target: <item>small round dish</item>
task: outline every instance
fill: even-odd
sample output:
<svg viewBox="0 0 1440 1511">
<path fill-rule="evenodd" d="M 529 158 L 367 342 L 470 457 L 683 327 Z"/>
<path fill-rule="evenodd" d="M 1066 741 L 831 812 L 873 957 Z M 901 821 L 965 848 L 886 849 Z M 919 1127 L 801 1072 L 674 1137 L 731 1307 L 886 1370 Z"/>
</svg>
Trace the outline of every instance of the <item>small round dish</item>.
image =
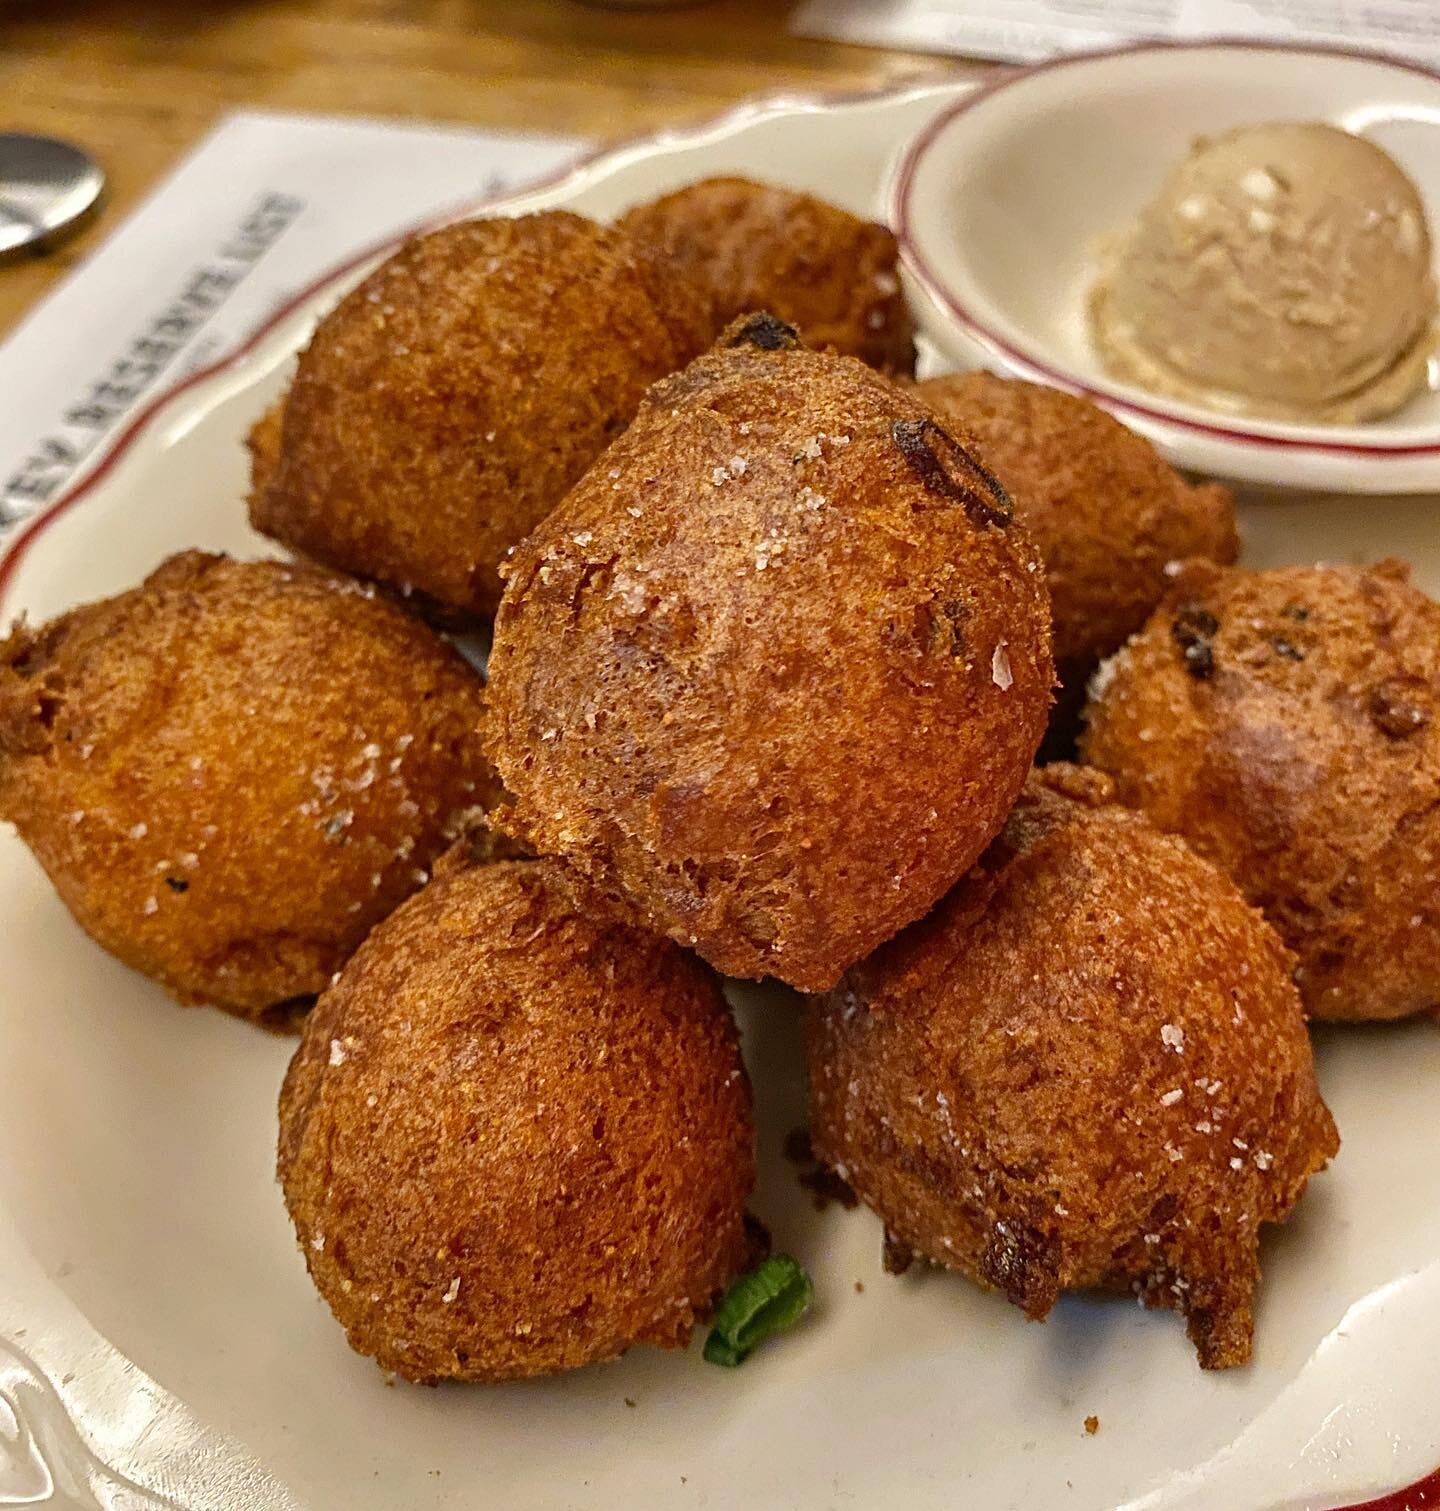
<svg viewBox="0 0 1440 1511">
<path fill-rule="evenodd" d="M 1440 76 L 1402 61 L 1330 49 L 1216 41 L 1193 44 L 1160 44 L 1066 58 L 1024 72 L 956 102 L 929 121 L 899 158 L 890 186 L 890 214 L 933 335 L 962 366 L 986 365 L 1087 394 L 1152 439 L 1179 465 L 1261 486 L 1386 494 L 1440 491 L 1440 362 L 1430 359 L 1428 386 L 1396 415 L 1361 426 L 1305 425 L 1222 415 L 1120 382 L 1105 372 L 1090 342 L 1084 308 L 1103 238 L 1130 223 L 1195 138 L 1244 124 L 1286 119 L 1328 122 L 1371 138 L 1398 160 L 1420 188 L 1433 227 L 1440 227 Z"/>
</svg>

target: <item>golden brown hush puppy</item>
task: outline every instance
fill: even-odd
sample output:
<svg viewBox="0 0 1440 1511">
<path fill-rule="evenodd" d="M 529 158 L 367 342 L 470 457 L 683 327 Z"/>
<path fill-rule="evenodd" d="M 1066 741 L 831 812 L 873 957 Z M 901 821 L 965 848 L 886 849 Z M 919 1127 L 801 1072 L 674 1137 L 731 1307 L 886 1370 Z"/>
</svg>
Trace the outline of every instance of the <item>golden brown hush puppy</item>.
<svg viewBox="0 0 1440 1511">
<path fill-rule="evenodd" d="M 972 436 L 1014 500 L 1016 516 L 1030 532 L 1044 559 L 1054 618 L 1054 650 L 1063 681 L 1087 677 L 1096 660 L 1113 652 L 1142 624 L 1167 589 L 1166 565 L 1192 556 L 1233 563 L 1239 550 L 1231 491 L 1218 484 L 1188 485 L 1161 457 L 1152 445 L 1092 402 L 1056 389 L 978 371 L 940 376 L 918 384 L 916 391 L 940 418 Z"/>
<path fill-rule="evenodd" d="M 805 991 L 832 986 L 842 969 L 930 907 L 992 838 L 1024 780 L 1050 704 L 1049 612 L 1039 560 L 992 477 L 916 401 L 856 360 L 801 349 L 791 328 L 763 314 L 736 324 L 711 353 L 653 391 L 634 423 L 515 556 L 495 630 L 490 687 L 492 752 L 515 803 L 501 820 L 539 852 L 563 855 L 645 922 L 737 977 L 774 976 Z"/>
<path fill-rule="evenodd" d="M 187 552 L 170 559 L 135 590 L 77 609 L 38 629 L 19 624 L 0 646 L 0 816 L 16 825 L 80 925 L 104 947 L 187 1003 L 208 1002 L 253 1019 L 318 992 L 373 925 L 419 885 L 459 814 L 494 797 L 493 775 L 481 751 L 482 686 L 473 670 L 431 630 L 359 584 L 313 568 Z"/>
<path fill-rule="evenodd" d="M 1440 606 L 1411 584 L 1407 565 L 1388 560 L 1372 567 L 1291 567 L 1259 572 L 1188 565 L 1143 631 L 1096 675 L 1083 744 L 1088 760 L 1113 774 L 1120 796 L 1228 871 L 1299 958 L 1297 978 L 1308 1013 L 1323 1020 L 1387 1019 L 1440 1009 Z"/>
<path fill-rule="evenodd" d="M 300 361 L 279 422 L 267 415 L 251 443 L 256 466 L 249 513 L 256 528 L 304 554 L 341 569 L 416 591 L 446 611 L 474 616 L 492 613 L 499 596 L 498 564 L 632 417 L 649 383 L 678 369 L 707 343 L 711 330 L 703 293 L 661 255 L 626 234 L 564 211 L 465 222 L 416 238 L 380 266 L 321 321 Z"/>
<path fill-rule="evenodd" d="M 831 349 L 893 374 L 913 374 L 915 359 L 913 322 L 899 282 L 897 241 L 886 226 L 864 220 L 812 196 L 773 185 L 733 177 L 706 179 L 633 209 L 619 222 L 623 227 L 660 245 L 679 266 L 692 272 L 710 291 L 717 331 L 736 316 L 763 309 L 796 326 L 808 346 Z"/>
<path fill-rule="evenodd" d="M 552 1373 L 615 1357 L 637 1342 L 678 1347 L 746 1259 L 744 1208 L 755 1177 L 749 1091 L 731 1015 L 711 974 L 672 943 L 605 920 L 555 861 L 503 861 L 485 867 L 451 866 L 375 930 L 315 1008 L 285 1080 L 280 1103 L 279 1174 L 306 1264 L 355 1349 L 410 1380 L 501 1380 Z"/>
<path fill-rule="evenodd" d="M 1035 1319 L 1046 1316 L 1061 1291 L 1097 1287 L 1135 1292 L 1147 1305 L 1181 1311 L 1204 1368 L 1230 1367 L 1250 1358 L 1259 1226 L 1283 1219 L 1339 1143 L 1317 1088 L 1309 1042 L 1284 945 L 1220 872 L 1136 814 L 1109 802 L 1109 784 L 1096 774 L 1054 765 L 1033 778 L 994 847 L 937 910 L 849 974 L 837 992 L 810 1005 L 808 1027 L 813 1145 L 885 1220 L 891 1242 L 998 1289 Z"/>
</svg>

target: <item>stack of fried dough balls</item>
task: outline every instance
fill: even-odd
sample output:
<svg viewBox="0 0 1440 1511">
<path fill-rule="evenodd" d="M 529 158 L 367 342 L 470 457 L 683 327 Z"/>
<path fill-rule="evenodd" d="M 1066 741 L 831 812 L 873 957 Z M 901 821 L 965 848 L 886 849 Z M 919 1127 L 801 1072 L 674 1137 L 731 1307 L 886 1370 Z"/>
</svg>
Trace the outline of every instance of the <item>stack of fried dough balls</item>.
<svg viewBox="0 0 1440 1511">
<path fill-rule="evenodd" d="M 735 323 L 711 352 L 653 391 L 630 428 L 515 555 L 495 627 L 489 687 L 491 754 L 514 802 L 501 821 L 535 851 L 563 856 L 640 923 L 667 934 L 731 976 L 774 977 L 806 991 L 829 988 L 847 966 L 930 908 L 986 846 L 1019 791 L 1045 725 L 1053 673 L 1043 569 L 994 478 L 911 397 L 856 360 L 807 350 L 785 324 L 763 314 Z"/>
<path fill-rule="evenodd" d="M 552 860 L 456 863 L 376 929 L 311 1016 L 281 1093 L 279 1173 L 310 1272 L 356 1349 L 406 1378 L 499 1380 L 555 1372 L 614 1357 L 636 1342 L 677 1347 L 747 1259 L 745 1208 L 755 1173 L 749 1090 L 729 1009 L 711 973 L 671 943 L 616 923 Z"/>
<path fill-rule="evenodd" d="M 1146 627 L 1097 677 L 1082 748 L 1088 761 L 1114 775 L 1120 796 L 1227 870 L 1299 957 L 1298 979 L 1307 1010 L 1321 1020 L 1389 1019 L 1440 1009 L 1440 606 L 1413 585 L 1405 564 L 1389 560 L 1372 567 L 1290 567 L 1254 572 L 1188 565 Z"/>
<path fill-rule="evenodd" d="M 255 474 L 249 513 L 256 528 L 299 552 L 346 571 L 402 587 L 444 616 L 487 617 L 499 601 L 499 564 L 632 418 L 647 387 L 694 357 L 713 334 L 708 301 L 700 286 L 640 240 L 566 211 L 468 221 L 413 239 L 346 296 L 315 330 L 280 409 L 263 420 L 252 436 Z"/>
<path fill-rule="evenodd" d="M 809 1011 L 812 1132 L 818 1154 L 838 1167 L 888 1225 L 890 1244 L 967 1273 L 1042 1318 L 1063 1290 L 1099 1287 L 1134 1292 L 1147 1304 L 1182 1311 L 1204 1368 L 1230 1367 L 1250 1358 L 1259 1226 L 1282 1220 L 1339 1143 L 1319 1092 L 1290 958 L 1274 932 L 1214 867 L 1111 800 L 1106 778 L 1057 764 L 1036 775 L 983 861 L 932 915 L 883 948 Z"/>
<path fill-rule="evenodd" d="M 73 611 L 37 630 L 19 624 L 0 646 L 0 816 L 14 823 L 82 927 L 104 947 L 187 1003 L 210 1002 L 246 1017 L 271 1020 L 310 1002 L 377 921 L 420 885 L 464 812 L 495 801 L 496 789 L 480 743 L 482 684 L 462 658 L 421 623 L 356 582 L 313 568 L 187 552 L 170 559 L 135 590 Z"/>
<path fill-rule="evenodd" d="M 1014 499 L 1016 516 L 1033 537 L 1044 561 L 1054 617 L 1054 652 L 1062 688 L 1057 713 L 1057 745 L 1073 739 L 1087 680 L 1098 661 L 1118 649 L 1144 622 L 1169 587 L 1167 571 L 1186 558 L 1205 558 L 1228 564 L 1239 554 L 1234 505 L 1230 490 L 1217 483 L 1189 484 L 1169 466 L 1152 445 L 1089 400 L 1041 385 L 976 371 L 931 378 L 917 385 L 917 393 L 943 421 L 972 436 Z"/>
<path fill-rule="evenodd" d="M 1284 1218 L 1338 1143 L 1316 1083 L 1303 1014 L 1393 1017 L 1439 1001 L 1440 613 L 1394 569 L 1235 574 L 1235 512 L 1225 488 L 1187 485 L 1146 443 L 1084 400 L 979 373 L 914 383 L 915 338 L 889 231 L 802 193 L 730 177 L 688 186 L 602 226 L 567 211 L 467 222 L 410 240 L 321 319 L 286 395 L 252 431 L 252 523 L 300 557 L 295 565 L 182 553 L 133 590 L 0 643 L 0 804 L 93 938 L 176 995 L 276 1025 L 314 1003 L 281 1091 L 278 1174 L 309 1272 L 355 1348 L 408 1380 L 513 1380 L 614 1358 L 636 1343 L 678 1347 L 757 1252 L 745 1209 L 756 1177 L 750 1087 L 715 970 L 817 993 L 807 1009 L 814 1145 L 884 1219 L 891 1251 L 962 1270 L 1039 1317 L 1069 1288 L 1117 1288 L 1182 1312 L 1206 1368 L 1249 1357 L 1259 1229 Z M 1085 751 L 1110 773 L 1035 765 L 1060 673 L 1071 695 L 1133 634 L 1098 679 Z M 488 685 L 430 624 L 469 629 L 494 616 Z"/>
<path fill-rule="evenodd" d="M 736 177 L 706 179 L 634 208 L 619 222 L 623 228 L 659 246 L 702 284 L 709 294 L 716 331 L 742 315 L 764 309 L 796 327 L 808 346 L 853 356 L 889 374 L 909 375 L 915 366 L 914 325 L 900 285 L 896 239 L 887 226 L 859 218 L 834 205 L 790 189 Z"/>
</svg>

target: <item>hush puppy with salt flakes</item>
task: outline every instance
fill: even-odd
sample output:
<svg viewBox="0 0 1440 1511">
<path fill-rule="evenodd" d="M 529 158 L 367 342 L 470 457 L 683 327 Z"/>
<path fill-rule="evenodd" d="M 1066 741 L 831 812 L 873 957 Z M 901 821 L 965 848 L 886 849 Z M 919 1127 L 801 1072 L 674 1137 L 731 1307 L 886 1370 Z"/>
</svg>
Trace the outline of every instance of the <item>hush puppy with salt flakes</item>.
<svg viewBox="0 0 1440 1511">
<path fill-rule="evenodd" d="M 171 558 L 133 591 L 79 608 L 37 629 L 20 623 L 0 645 L 0 817 L 15 825 L 83 929 L 125 963 L 157 980 L 184 1003 L 208 1003 L 275 1025 L 320 990 L 375 923 L 418 886 L 461 815 L 497 794 L 480 742 L 482 683 L 461 657 L 424 625 L 354 581 L 313 568 L 187 552 Z"/>
<path fill-rule="evenodd" d="M 634 423 L 515 555 L 495 629 L 489 685 L 491 751 L 514 803 L 501 820 L 533 850 L 563 856 L 641 923 L 694 948 L 717 969 L 741 977 L 773 976 L 805 991 L 829 988 L 843 969 L 931 907 L 989 843 L 1021 787 L 1046 721 L 1052 678 L 1048 604 L 1040 562 L 994 478 L 917 401 L 856 360 L 804 350 L 791 327 L 763 314 L 735 323 L 711 352 L 653 391 Z"/>
<path fill-rule="evenodd" d="M 808 1012 L 813 1146 L 886 1222 L 889 1252 L 905 1249 L 1000 1291 L 1033 1318 L 1044 1318 L 1062 1291 L 1097 1287 L 1134 1293 L 1147 1305 L 1181 1311 L 1203 1368 L 1229 1368 L 1251 1357 L 1259 1228 L 1283 1220 L 1339 1144 L 1320 1094 L 1288 951 L 1218 870 L 1114 801 L 1106 777 L 1060 764 L 1037 772 L 987 855 L 931 916 L 883 948 Z"/>
<path fill-rule="evenodd" d="M 567 211 L 469 221 L 415 238 L 388 259 L 323 318 L 299 361 L 289 394 L 252 432 L 253 482 L 249 513 L 254 527 L 309 558 L 413 592 L 434 611 L 463 619 L 492 614 L 500 593 L 499 564 L 633 416 L 648 385 L 682 366 L 709 342 L 712 330 L 705 293 L 663 255 L 629 235 Z"/>
<path fill-rule="evenodd" d="M 755 1174 L 750 1092 L 729 1010 L 711 973 L 670 942 L 606 920 L 597 904 L 555 861 L 506 861 L 474 868 L 446 857 L 434 881 L 375 930 L 314 1010 L 284 1083 L 280 1105 L 279 1176 L 309 1271 L 356 1350 L 410 1380 L 504 1380 L 552 1373 L 615 1357 L 635 1343 L 678 1347 L 750 1256 L 744 1212 Z"/>
<path fill-rule="evenodd" d="M 1147 441 L 1088 400 L 1053 388 L 978 371 L 934 377 L 918 384 L 915 391 L 942 418 L 973 438 L 1014 499 L 1017 517 L 1031 533 L 1044 559 L 1054 618 L 1055 656 L 1064 681 L 1083 683 L 1097 660 L 1117 650 L 1143 623 L 1168 588 L 1167 565 L 1195 556 L 1231 564 L 1239 553 L 1233 496 L 1222 484 L 1187 484 Z"/>
<path fill-rule="evenodd" d="M 677 265 L 694 275 L 709 292 L 716 331 L 740 315 L 766 309 L 797 328 L 808 346 L 854 356 L 889 374 L 910 375 L 915 367 L 914 327 L 899 279 L 897 242 L 889 228 L 798 191 L 736 177 L 705 179 L 630 210 L 620 226 L 660 246 Z"/>
<path fill-rule="evenodd" d="M 1298 956 L 1297 980 L 1309 1015 L 1330 1020 L 1390 1019 L 1440 1011 L 1440 606 L 1412 583 L 1408 566 L 1392 559 L 1372 566 L 1289 567 L 1257 572 L 1189 564 L 1143 631 L 1102 669 L 1094 685 L 1083 744 L 1087 760 L 1114 775 L 1119 795 L 1227 871 Z"/>
</svg>

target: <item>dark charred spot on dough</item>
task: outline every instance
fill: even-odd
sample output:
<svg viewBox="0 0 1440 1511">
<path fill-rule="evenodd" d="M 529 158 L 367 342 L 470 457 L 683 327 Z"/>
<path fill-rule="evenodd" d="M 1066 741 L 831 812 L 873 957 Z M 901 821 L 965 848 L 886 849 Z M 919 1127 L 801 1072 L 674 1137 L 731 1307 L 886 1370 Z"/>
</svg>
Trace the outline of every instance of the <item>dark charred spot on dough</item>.
<svg viewBox="0 0 1440 1511">
<path fill-rule="evenodd" d="M 1426 705 L 1428 688 L 1418 679 L 1396 676 L 1381 682 L 1370 692 L 1367 707 L 1372 722 L 1387 736 L 1398 739 L 1413 735 L 1429 724 L 1430 714 Z"/>
<path fill-rule="evenodd" d="M 1270 637 L 1268 642 L 1277 655 L 1285 659 L 1297 662 L 1305 661 L 1305 652 L 1288 639 L 1278 635 Z"/>
<path fill-rule="evenodd" d="M 1147 1227 L 1150 1232 L 1158 1232 L 1171 1223 L 1178 1213 L 1180 1208 L 1179 1197 L 1173 1192 L 1166 1192 L 1153 1203 L 1147 1221 Z"/>
<path fill-rule="evenodd" d="M 49 729 L 64 702 L 65 680 L 56 663 L 71 627 L 68 615 L 34 630 L 22 618 L 13 625 L 8 638 L 0 639 L 0 677 L 9 672 L 24 682 L 40 685 L 22 695 L 30 704 L 31 714 L 44 728 Z"/>
<path fill-rule="evenodd" d="M 171 876 L 166 876 L 165 881 L 166 886 L 173 892 L 177 894 L 185 894 L 189 888 L 189 882 L 182 878 Z"/>
<path fill-rule="evenodd" d="M 18 676 L 27 679 L 34 677 L 48 661 L 49 653 L 41 636 L 32 633 L 22 620 L 13 629 L 8 643 L 0 648 L 0 665 L 6 666 Z"/>
<path fill-rule="evenodd" d="M 52 732 L 66 702 L 65 679 L 53 662 L 67 625 L 63 619 L 34 632 L 22 621 L 14 626 L 8 639 L 0 640 L 0 752 L 16 755 L 41 755 L 50 748 Z"/>
<path fill-rule="evenodd" d="M 1306 606 L 1292 602 L 1284 606 L 1281 612 L 1287 617 L 1301 623 L 1307 622 L 1310 617 L 1310 611 Z"/>
<path fill-rule="evenodd" d="M 724 345 L 731 348 L 750 345 L 766 351 L 795 350 L 801 345 L 797 329 L 773 315 L 762 311 L 744 317 L 732 325 L 725 334 Z"/>
<path fill-rule="evenodd" d="M 51 731 L 66 703 L 64 679 L 58 675 L 52 674 L 35 690 L 33 703 L 34 719 L 39 728 L 47 732 Z"/>
<path fill-rule="evenodd" d="M 570 591 L 570 606 L 573 615 L 578 615 L 582 598 L 608 587 L 619 559 L 616 553 L 597 561 L 586 560 L 576 576 Z"/>
<path fill-rule="evenodd" d="M 959 599 L 947 598 L 931 604 L 929 610 L 932 643 L 936 649 L 954 658 L 962 658 L 967 654 L 968 648 L 963 626 L 970 616 L 969 606 Z"/>
<path fill-rule="evenodd" d="M 891 436 L 905 461 L 927 492 L 950 503 L 959 503 L 974 523 L 1005 528 L 1013 518 L 1013 503 L 1000 481 L 965 447 L 929 417 L 892 421 Z"/>
<path fill-rule="evenodd" d="M 882 1268 L 886 1273 L 896 1276 L 903 1275 L 910 1269 L 916 1258 L 915 1252 L 887 1227 L 884 1231 L 882 1241 Z"/>
<path fill-rule="evenodd" d="M 1046 1317 L 1059 1295 L 1059 1257 L 1056 1246 L 1037 1230 L 1024 1223 L 1004 1220 L 995 1222 L 979 1264 L 981 1277 L 1036 1320 Z"/>
<path fill-rule="evenodd" d="M 64 694 L 64 679 L 57 677 L 37 694 L 37 717 L 40 723 L 47 731 L 53 728 L 55 722 L 66 701 Z"/>
<path fill-rule="evenodd" d="M 968 605 L 956 598 L 934 599 L 917 604 L 885 622 L 881 633 L 886 643 L 902 654 L 922 658 L 939 656 L 962 660 L 969 652 L 963 627 L 970 614 Z"/>
<path fill-rule="evenodd" d="M 1209 610 L 1198 604 L 1190 603 L 1180 606 L 1176 611 L 1171 628 L 1172 637 L 1181 651 L 1186 670 L 1193 677 L 1203 680 L 1212 676 L 1215 669 L 1213 638 L 1219 630 L 1219 622 Z"/>
</svg>

